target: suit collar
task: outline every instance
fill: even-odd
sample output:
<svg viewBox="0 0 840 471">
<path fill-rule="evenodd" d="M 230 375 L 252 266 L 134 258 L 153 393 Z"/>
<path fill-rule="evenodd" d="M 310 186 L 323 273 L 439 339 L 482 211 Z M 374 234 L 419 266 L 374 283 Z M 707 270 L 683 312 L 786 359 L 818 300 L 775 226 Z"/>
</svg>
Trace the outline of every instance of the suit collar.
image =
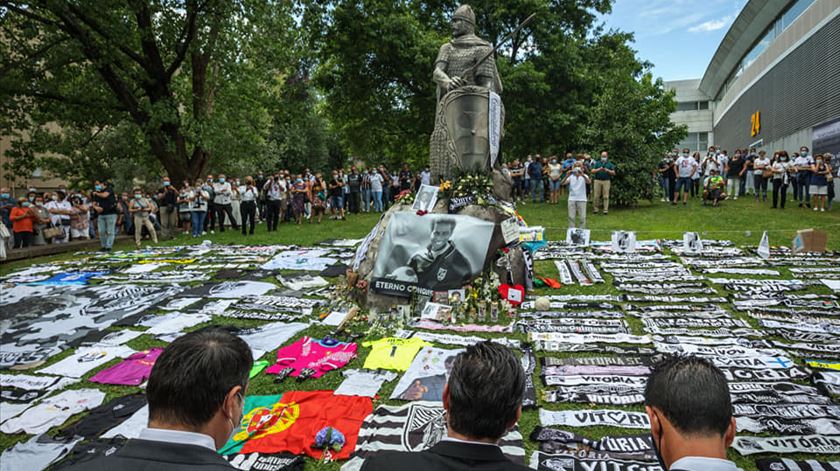
<svg viewBox="0 0 840 471">
<path fill-rule="evenodd" d="M 138 439 L 130 439 L 116 454 L 124 458 L 131 458 L 175 464 L 190 464 L 194 465 L 215 464 L 227 464 L 227 461 L 215 452 L 198 445 L 170 443 Z"/>
<path fill-rule="evenodd" d="M 484 461 L 508 461 L 498 446 L 490 446 L 483 444 L 478 444 L 450 441 L 441 441 L 428 450 L 429 452 L 444 456 L 465 460 Z"/>
</svg>

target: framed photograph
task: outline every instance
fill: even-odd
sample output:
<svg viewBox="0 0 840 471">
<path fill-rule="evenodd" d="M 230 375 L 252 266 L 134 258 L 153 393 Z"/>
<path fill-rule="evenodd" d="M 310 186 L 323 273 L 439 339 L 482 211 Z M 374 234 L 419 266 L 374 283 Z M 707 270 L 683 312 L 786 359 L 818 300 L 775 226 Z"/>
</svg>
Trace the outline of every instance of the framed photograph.
<svg viewBox="0 0 840 471">
<path fill-rule="evenodd" d="M 590 242 L 590 230 L 586 229 L 574 228 L 568 228 L 566 236 L 566 243 L 569 244 L 579 246 L 589 246 Z"/>
<path fill-rule="evenodd" d="M 430 185 L 423 184 L 418 191 L 411 209 L 415 211 L 420 211 L 431 212 L 435 205 L 437 198 L 439 187 Z"/>
</svg>

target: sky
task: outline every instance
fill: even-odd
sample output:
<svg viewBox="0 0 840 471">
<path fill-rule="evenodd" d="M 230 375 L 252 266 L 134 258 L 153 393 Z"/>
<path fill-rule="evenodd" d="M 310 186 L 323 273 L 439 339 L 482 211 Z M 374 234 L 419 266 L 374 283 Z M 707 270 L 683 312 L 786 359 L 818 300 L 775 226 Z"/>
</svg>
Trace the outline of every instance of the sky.
<svg viewBox="0 0 840 471">
<path fill-rule="evenodd" d="M 718 46 L 747 0 L 615 0 L 611 13 L 600 18 L 607 27 L 634 33 L 635 39 L 633 46 L 639 58 L 653 63 L 653 74 L 667 80 L 675 80 L 701 78 Z"/>
</svg>

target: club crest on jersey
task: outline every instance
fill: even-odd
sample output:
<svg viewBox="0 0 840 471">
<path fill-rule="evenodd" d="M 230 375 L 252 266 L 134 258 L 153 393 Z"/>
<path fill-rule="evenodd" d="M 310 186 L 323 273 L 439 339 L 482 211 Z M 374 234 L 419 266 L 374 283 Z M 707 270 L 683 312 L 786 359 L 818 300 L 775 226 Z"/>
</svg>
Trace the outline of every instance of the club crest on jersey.
<svg viewBox="0 0 840 471">
<path fill-rule="evenodd" d="M 443 281 L 446 276 L 447 272 L 447 269 L 443 268 L 440 268 L 438 271 L 437 276 L 437 280 L 439 281 Z"/>
</svg>

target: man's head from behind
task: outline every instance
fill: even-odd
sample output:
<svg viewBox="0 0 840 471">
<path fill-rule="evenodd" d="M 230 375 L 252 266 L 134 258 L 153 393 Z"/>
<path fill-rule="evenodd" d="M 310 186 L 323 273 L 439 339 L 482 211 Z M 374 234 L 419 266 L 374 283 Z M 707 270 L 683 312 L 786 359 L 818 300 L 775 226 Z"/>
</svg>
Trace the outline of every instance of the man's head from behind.
<svg viewBox="0 0 840 471">
<path fill-rule="evenodd" d="M 648 379 L 645 391 L 645 407 L 651 423 L 651 431 L 654 443 L 666 468 L 682 457 L 695 456 L 725 459 L 727 449 L 734 439 L 736 430 L 728 384 L 724 374 L 708 360 L 691 356 L 672 356 L 656 365 Z"/>
<path fill-rule="evenodd" d="M 525 374 L 518 359 L 508 348 L 490 341 L 485 341 L 469 347 L 455 358 L 443 395 L 443 403 L 447 414 L 450 436 L 455 432 L 461 439 L 496 442 L 515 426 L 521 415 L 521 408 L 525 385 Z"/>
<path fill-rule="evenodd" d="M 203 329 L 185 335 L 172 342 L 156 361 L 149 378 L 147 390 L 150 427 L 205 433 L 213 438 L 217 448 L 221 448 L 241 421 L 243 412 L 245 391 L 253 362 L 251 350 L 243 340 L 221 329 Z"/>
</svg>

